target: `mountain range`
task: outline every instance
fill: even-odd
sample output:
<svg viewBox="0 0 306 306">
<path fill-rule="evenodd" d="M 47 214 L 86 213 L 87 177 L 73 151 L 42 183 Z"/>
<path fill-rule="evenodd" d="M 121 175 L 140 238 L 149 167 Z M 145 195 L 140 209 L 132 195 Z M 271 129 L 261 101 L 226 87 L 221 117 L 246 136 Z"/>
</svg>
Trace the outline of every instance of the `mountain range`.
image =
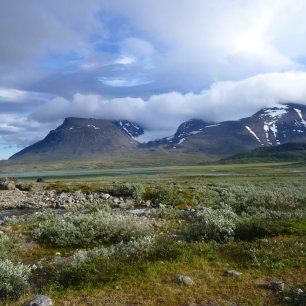
<svg viewBox="0 0 306 306">
<path fill-rule="evenodd" d="M 170 152 L 199 153 L 221 157 L 226 157 L 234 154 L 246 152 L 261 147 L 269 147 L 286 143 L 306 141 L 306 105 L 287 103 L 263 109 L 249 117 L 233 121 L 227 121 L 216 123 L 208 122 L 198 119 L 193 119 L 181 124 L 174 135 L 145 143 L 141 143 L 136 139 L 145 134 L 145 130 L 139 124 L 125 120 L 115 121 L 100 119 L 66 118 L 61 126 L 51 131 L 44 139 L 25 148 L 12 156 L 11 160 L 42 157 L 58 159 L 63 158 L 119 154 L 141 150 L 151 150 L 157 147 Z"/>
</svg>

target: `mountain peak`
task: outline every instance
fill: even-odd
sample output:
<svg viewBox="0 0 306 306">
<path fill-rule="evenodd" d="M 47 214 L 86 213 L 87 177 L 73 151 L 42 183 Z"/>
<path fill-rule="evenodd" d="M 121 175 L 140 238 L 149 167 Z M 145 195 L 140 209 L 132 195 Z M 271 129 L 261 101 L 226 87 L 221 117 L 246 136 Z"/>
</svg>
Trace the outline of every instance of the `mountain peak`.
<svg viewBox="0 0 306 306">
<path fill-rule="evenodd" d="M 55 158 L 70 157 L 91 156 L 116 153 L 129 151 L 135 149 L 138 145 L 136 141 L 121 128 L 116 125 L 113 121 L 100 119 L 67 117 L 59 127 L 52 131 L 42 140 L 22 150 L 11 157 L 11 159 L 23 157 L 37 158 L 38 157 Z"/>
<path fill-rule="evenodd" d="M 15 154 L 12 158 L 28 156 L 37 157 L 43 156 L 56 158 L 99 155 L 119 153 L 123 154 L 128 151 L 155 147 L 162 147 L 170 152 L 174 150 L 186 153 L 196 152 L 211 155 L 226 156 L 262 147 L 282 144 L 287 142 L 306 141 L 306 106 L 292 103 L 284 103 L 262 109 L 253 115 L 249 117 L 234 121 L 227 121 L 216 123 L 209 123 L 199 119 L 192 119 L 180 124 L 175 134 L 172 136 L 153 141 L 140 145 L 135 139 L 144 133 L 143 128 L 136 123 L 125 120 L 114 121 L 101 119 L 69 117 L 64 120 L 63 124 L 48 134 L 46 138 L 30 146 Z"/>
</svg>

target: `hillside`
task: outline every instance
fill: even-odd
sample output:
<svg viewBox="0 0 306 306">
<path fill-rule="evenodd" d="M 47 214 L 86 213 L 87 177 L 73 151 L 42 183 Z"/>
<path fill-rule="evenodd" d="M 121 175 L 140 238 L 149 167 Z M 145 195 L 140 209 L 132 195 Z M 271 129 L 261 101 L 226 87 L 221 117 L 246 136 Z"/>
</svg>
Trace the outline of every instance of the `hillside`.
<svg viewBox="0 0 306 306">
<path fill-rule="evenodd" d="M 280 145 L 269 147 L 261 147 L 253 150 L 249 152 L 235 155 L 221 160 L 221 163 L 242 163 L 265 162 L 306 162 L 306 142 L 298 142 L 294 143 L 287 143 Z"/>
<path fill-rule="evenodd" d="M 66 118 L 61 126 L 52 131 L 42 140 L 22 150 L 11 157 L 10 159 L 27 158 L 38 158 L 42 157 L 49 158 L 78 157 L 91 156 L 95 156 L 103 154 L 110 154 L 130 151 L 136 148 L 138 144 L 132 137 L 143 133 L 142 129 L 137 125 L 126 121 L 113 121 L 97 119 L 71 118 Z"/>
</svg>

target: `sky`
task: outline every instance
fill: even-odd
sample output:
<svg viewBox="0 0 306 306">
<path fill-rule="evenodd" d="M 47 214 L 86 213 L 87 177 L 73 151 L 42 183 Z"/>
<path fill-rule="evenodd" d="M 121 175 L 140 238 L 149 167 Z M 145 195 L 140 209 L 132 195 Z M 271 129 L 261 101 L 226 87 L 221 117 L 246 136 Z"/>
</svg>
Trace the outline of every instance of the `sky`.
<svg viewBox="0 0 306 306">
<path fill-rule="evenodd" d="M 136 122 L 143 126 L 148 135 L 161 136 L 171 135 L 181 122 L 196 118 L 211 122 L 234 120 L 251 115 L 261 108 L 287 102 L 306 104 L 306 0 L 111 0 L 0 0 L 0 159 L 5 159 L 21 149 L 45 137 L 48 132 L 61 124 L 64 118 L 69 116 L 117 120 L 124 119 Z"/>
</svg>

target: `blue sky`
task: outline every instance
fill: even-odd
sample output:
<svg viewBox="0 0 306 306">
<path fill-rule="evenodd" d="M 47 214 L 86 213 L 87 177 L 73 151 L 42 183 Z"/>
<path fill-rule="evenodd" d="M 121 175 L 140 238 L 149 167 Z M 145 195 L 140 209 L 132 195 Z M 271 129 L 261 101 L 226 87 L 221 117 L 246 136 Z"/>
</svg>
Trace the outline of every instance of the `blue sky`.
<svg viewBox="0 0 306 306">
<path fill-rule="evenodd" d="M 22 148 L 44 137 L 50 130 L 55 128 L 68 116 L 92 117 L 110 119 L 129 119 L 140 124 L 153 135 L 170 135 L 182 121 L 195 118 L 211 121 L 235 119 L 250 115 L 262 107 L 282 102 L 306 103 L 306 73 L 305 69 L 306 49 L 306 2 L 298 0 L 179 0 L 114 0 L 44 0 L 1 0 L 0 5 L 0 158 L 6 158 Z"/>
</svg>

